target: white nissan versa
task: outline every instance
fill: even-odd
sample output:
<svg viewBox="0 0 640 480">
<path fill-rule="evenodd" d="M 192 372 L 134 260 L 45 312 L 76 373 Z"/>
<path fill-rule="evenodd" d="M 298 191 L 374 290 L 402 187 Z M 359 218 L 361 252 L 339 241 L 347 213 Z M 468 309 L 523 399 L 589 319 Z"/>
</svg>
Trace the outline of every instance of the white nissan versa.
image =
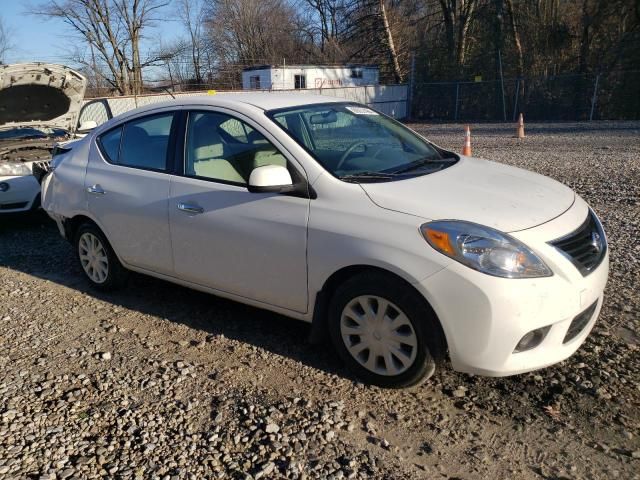
<svg viewBox="0 0 640 480">
<path fill-rule="evenodd" d="M 43 206 L 56 221 L 62 235 L 72 242 L 80 264 L 93 286 L 106 289 L 122 285 L 130 269 L 313 323 L 314 334 L 327 330 L 340 356 L 364 381 L 396 388 L 418 383 L 433 374 L 436 360 L 448 353 L 455 370 L 498 377 L 538 369 L 568 358 L 586 339 L 601 308 L 608 271 L 608 253 L 604 232 L 596 215 L 574 191 L 544 176 L 493 162 L 458 155 L 439 148 L 397 122 L 365 106 L 334 98 L 297 94 L 249 93 L 194 97 L 138 109 L 112 119 L 56 155 L 42 187 Z"/>
</svg>

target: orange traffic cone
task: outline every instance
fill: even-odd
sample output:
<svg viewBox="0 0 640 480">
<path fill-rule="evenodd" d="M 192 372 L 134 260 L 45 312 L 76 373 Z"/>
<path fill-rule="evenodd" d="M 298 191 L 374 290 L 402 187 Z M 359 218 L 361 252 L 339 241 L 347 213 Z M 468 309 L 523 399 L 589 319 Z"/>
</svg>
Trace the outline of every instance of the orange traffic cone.
<svg viewBox="0 0 640 480">
<path fill-rule="evenodd" d="M 463 155 L 467 156 L 471 156 L 472 152 L 471 147 L 471 138 L 470 129 L 469 125 L 465 125 L 465 141 L 464 146 L 462 152 Z"/>
<path fill-rule="evenodd" d="M 517 132 L 516 136 L 520 139 L 525 138 L 524 123 L 523 115 L 524 114 L 520 113 L 517 128 Z"/>
</svg>

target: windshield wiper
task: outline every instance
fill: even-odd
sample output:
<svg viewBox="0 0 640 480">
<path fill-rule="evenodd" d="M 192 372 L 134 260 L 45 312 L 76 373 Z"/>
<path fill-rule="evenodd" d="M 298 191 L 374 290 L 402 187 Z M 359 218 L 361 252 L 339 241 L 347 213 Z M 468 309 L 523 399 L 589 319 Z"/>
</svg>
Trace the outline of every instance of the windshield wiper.
<svg viewBox="0 0 640 480">
<path fill-rule="evenodd" d="M 425 158 L 412 162 L 405 166 L 399 169 L 395 170 L 390 173 L 394 174 L 400 174 L 415 170 L 429 164 L 439 165 L 457 160 L 457 158 L 453 157 L 436 159 L 429 158 Z"/>
<path fill-rule="evenodd" d="M 392 179 L 395 175 L 395 173 L 387 173 L 368 171 L 360 172 L 354 174 L 346 175 L 339 177 L 341 180 L 354 182 L 365 181 L 388 180 Z"/>
</svg>

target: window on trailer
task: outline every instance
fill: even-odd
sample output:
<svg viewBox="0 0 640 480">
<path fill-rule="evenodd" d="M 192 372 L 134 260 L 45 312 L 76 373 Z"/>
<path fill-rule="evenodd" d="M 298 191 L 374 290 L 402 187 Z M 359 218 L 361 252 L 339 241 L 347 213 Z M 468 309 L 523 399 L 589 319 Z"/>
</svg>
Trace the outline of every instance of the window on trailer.
<svg viewBox="0 0 640 480">
<path fill-rule="evenodd" d="M 261 88 L 260 83 L 260 76 L 258 75 L 254 76 L 251 76 L 250 79 L 250 88 L 253 89 L 259 89 Z"/>
<path fill-rule="evenodd" d="M 362 79 L 363 77 L 363 73 L 362 69 L 358 68 L 354 68 L 352 69 L 351 70 L 351 78 L 356 79 Z"/>
<path fill-rule="evenodd" d="M 296 74 L 294 77 L 294 82 L 295 89 L 306 89 L 306 75 L 302 74 Z"/>
</svg>

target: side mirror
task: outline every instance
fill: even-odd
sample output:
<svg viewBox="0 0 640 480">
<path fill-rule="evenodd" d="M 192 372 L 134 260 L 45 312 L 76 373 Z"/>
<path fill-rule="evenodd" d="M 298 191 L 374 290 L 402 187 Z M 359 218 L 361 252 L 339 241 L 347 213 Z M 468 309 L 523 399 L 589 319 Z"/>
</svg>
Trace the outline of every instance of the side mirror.
<svg viewBox="0 0 640 480">
<path fill-rule="evenodd" d="M 87 133 L 89 132 L 98 126 L 96 121 L 90 120 L 86 120 L 88 121 L 83 121 L 80 125 L 77 131 L 80 133 Z"/>
<path fill-rule="evenodd" d="M 254 168 L 250 175 L 248 187 L 249 192 L 256 193 L 276 193 L 293 190 L 293 182 L 290 173 L 285 167 L 278 165 L 268 165 Z"/>
</svg>

